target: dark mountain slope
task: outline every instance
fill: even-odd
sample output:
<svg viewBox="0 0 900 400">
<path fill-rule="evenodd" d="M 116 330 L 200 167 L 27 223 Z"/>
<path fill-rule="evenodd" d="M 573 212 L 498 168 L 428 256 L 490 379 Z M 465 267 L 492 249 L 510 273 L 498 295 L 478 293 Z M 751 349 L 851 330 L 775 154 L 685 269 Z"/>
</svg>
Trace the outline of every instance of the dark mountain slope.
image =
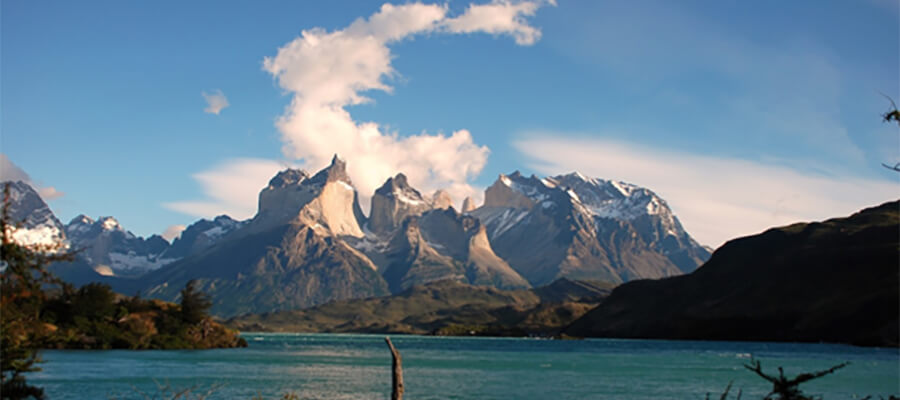
<svg viewBox="0 0 900 400">
<path fill-rule="evenodd" d="M 599 306 L 571 325 L 565 333 L 581 336 L 639 338 L 840 342 L 862 345 L 898 345 L 899 284 L 898 277 L 898 251 L 900 247 L 900 202 L 895 201 L 867 209 L 846 218 L 838 218 L 819 223 L 797 224 L 769 230 L 761 234 L 732 240 L 716 251 L 707 263 L 692 274 L 658 280 L 635 281 L 620 286 Z"/>
<path fill-rule="evenodd" d="M 223 242 L 198 255 L 189 257 L 153 272 L 146 277 L 149 282 L 146 295 L 175 301 L 180 290 L 189 280 L 196 279 L 200 290 L 209 294 L 213 300 L 212 314 L 230 316 L 244 313 L 309 307 L 337 299 L 378 296 L 388 294 L 387 286 L 371 262 L 344 242 L 332 237 L 324 237 L 315 233 L 313 229 L 303 225 L 285 225 Z"/>
</svg>

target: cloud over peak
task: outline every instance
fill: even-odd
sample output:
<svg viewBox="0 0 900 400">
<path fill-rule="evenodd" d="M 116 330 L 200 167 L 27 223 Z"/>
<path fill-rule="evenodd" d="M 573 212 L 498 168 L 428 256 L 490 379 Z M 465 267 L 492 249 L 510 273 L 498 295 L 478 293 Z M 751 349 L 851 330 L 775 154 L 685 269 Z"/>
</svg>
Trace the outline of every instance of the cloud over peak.
<svg viewBox="0 0 900 400">
<path fill-rule="evenodd" d="M 58 191 L 55 187 L 49 186 L 41 186 L 34 182 L 26 172 L 15 164 L 4 154 L 0 153 L 0 181 L 22 181 L 33 187 L 36 190 L 43 200 L 47 201 L 56 199 L 62 197 L 65 193 Z"/>
<path fill-rule="evenodd" d="M 363 93 L 373 90 L 392 92 L 388 79 L 398 75 L 391 64 L 392 56 L 389 44 L 421 34 L 445 34 L 483 32 L 498 35 L 511 35 L 519 45 L 532 45 L 540 36 L 540 30 L 529 25 L 526 17 L 533 16 L 539 7 L 553 2 L 496 0 L 486 4 L 469 5 L 463 14 L 449 18 L 446 5 L 414 3 L 399 5 L 386 4 L 367 19 L 360 18 L 344 29 L 328 32 L 321 29 L 304 30 L 300 36 L 280 48 L 275 56 L 264 58 L 263 69 L 271 74 L 281 88 L 293 96 L 292 101 L 276 124 L 281 134 L 286 158 L 300 160 L 310 171 L 326 166 L 332 155 L 338 153 L 350 160 L 348 173 L 366 198 L 389 177 L 398 172 L 405 172 L 413 185 L 428 191 L 447 187 L 457 201 L 468 195 L 478 195 L 477 191 L 467 183 L 484 168 L 490 150 L 485 146 L 476 145 L 469 130 L 459 130 L 448 135 L 424 133 L 402 137 L 397 132 L 387 132 L 376 122 L 356 122 L 345 107 L 370 101 Z"/>
<path fill-rule="evenodd" d="M 540 31 L 526 21 L 543 5 L 556 5 L 554 0 L 493 0 L 487 4 L 470 4 L 460 16 L 448 16 L 448 7 L 443 4 L 408 3 L 400 5 L 384 4 L 372 16 L 357 19 L 345 28 L 333 31 L 317 28 L 303 30 L 300 35 L 279 48 L 275 55 L 264 58 L 262 68 L 271 75 L 279 87 L 293 97 L 276 124 L 281 136 L 283 156 L 291 163 L 314 172 L 328 165 L 333 155 L 338 154 L 348 160 L 348 172 L 360 194 L 361 206 L 367 210 L 369 197 L 388 178 L 399 172 L 405 173 L 411 184 L 426 192 L 444 188 L 459 203 L 466 195 L 479 199 L 482 192 L 469 184 L 485 166 L 489 152 L 486 146 L 476 144 L 471 133 L 464 129 L 449 133 L 403 135 L 384 129 L 378 122 L 355 121 L 346 107 L 372 101 L 364 94 L 369 91 L 393 92 L 389 81 L 400 74 L 392 67 L 391 44 L 425 34 L 453 34 L 482 32 L 494 35 L 510 35 L 518 45 L 533 45 L 540 37 Z M 271 160 L 242 159 L 228 161 L 209 170 L 194 175 L 209 199 L 198 201 L 181 201 L 166 203 L 165 207 L 190 215 L 208 217 L 225 213 L 237 218 L 251 217 L 256 205 L 256 193 L 282 164 Z M 213 108 L 215 97 L 204 94 L 210 104 L 209 112 L 217 113 L 222 108 Z M 223 106 L 228 106 L 222 94 Z"/>
</svg>

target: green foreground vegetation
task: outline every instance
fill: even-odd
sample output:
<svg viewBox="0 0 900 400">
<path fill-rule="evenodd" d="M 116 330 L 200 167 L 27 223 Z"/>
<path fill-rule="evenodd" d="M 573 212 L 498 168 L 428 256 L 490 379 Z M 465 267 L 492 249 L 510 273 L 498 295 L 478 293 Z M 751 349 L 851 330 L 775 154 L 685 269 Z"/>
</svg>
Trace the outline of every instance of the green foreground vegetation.
<svg viewBox="0 0 900 400">
<path fill-rule="evenodd" d="M 153 299 L 143 299 L 137 296 L 123 297 L 115 294 L 108 285 L 93 283 L 84 286 L 77 290 L 65 290 L 60 294 L 49 299 L 41 309 L 41 319 L 49 331 L 40 345 L 44 348 L 91 349 L 195 349 L 245 347 L 247 343 L 233 331 L 210 319 L 205 313 L 209 303 L 201 293 L 194 291 L 191 283 L 184 289 L 181 305 Z"/>
<path fill-rule="evenodd" d="M 207 313 L 211 303 L 206 295 L 195 290 L 192 281 L 181 291 L 181 304 L 116 295 L 106 284 L 90 284 L 77 289 L 60 281 L 45 269 L 51 262 L 72 260 L 73 255 L 61 246 L 22 246 L 12 240 L 9 219 L 9 186 L 4 191 L 2 214 L 0 218 L 0 399 L 44 398 L 43 390 L 26 382 L 25 373 L 39 370 L 39 350 L 46 348 L 93 349 L 197 349 L 231 347 L 246 347 L 246 342 L 233 331 L 212 320 Z"/>
</svg>

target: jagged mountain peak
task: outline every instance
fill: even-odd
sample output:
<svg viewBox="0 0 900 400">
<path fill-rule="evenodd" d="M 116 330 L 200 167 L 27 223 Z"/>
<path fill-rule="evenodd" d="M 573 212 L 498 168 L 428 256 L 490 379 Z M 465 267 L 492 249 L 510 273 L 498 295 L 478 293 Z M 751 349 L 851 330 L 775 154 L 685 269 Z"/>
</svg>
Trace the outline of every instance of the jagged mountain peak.
<svg viewBox="0 0 900 400">
<path fill-rule="evenodd" d="M 398 173 L 393 177 L 388 178 L 382 186 L 375 190 L 375 194 L 384 196 L 396 198 L 401 201 L 410 202 L 424 202 L 425 200 L 421 193 L 417 190 L 409 185 L 406 175 L 402 173 Z"/>
<path fill-rule="evenodd" d="M 16 223 L 7 226 L 8 232 L 10 232 L 13 240 L 20 244 L 27 245 L 56 246 L 64 242 L 65 238 L 64 227 L 40 196 L 30 185 L 22 181 L 5 181 L 2 185 L 9 188 L 9 198 L 10 204 L 8 217 Z"/>
<path fill-rule="evenodd" d="M 518 170 L 508 175 L 500 174 L 497 180 L 485 190 L 485 207 L 505 207 L 521 209 L 530 209 L 536 205 L 550 198 L 555 185 L 545 179 L 541 179 L 533 175 L 530 177 L 525 177 Z"/>
<path fill-rule="evenodd" d="M 96 222 L 101 226 L 103 230 L 108 231 L 124 231 L 120 223 L 114 217 L 110 216 L 104 216 L 99 218 Z"/>
<path fill-rule="evenodd" d="M 305 170 L 288 168 L 279 172 L 270 180 L 267 188 L 276 189 L 300 184 L 311 177 L 309 175 Z"/>
<path fill-rule="evenodd" d="M 347 162 L 341 158 L 336 154 L 335 154 L 329 166 L 316 173 L 310 180 L 311 183 L 320 184 L 337 181 L 343 182 L 349 185 L 353 184 L 347 171 Z"/>
<path fill-rule="evenodd" d="M 73 218 L 67 225 L 90 225 L 94 224 L 94 220 L 88 216 L 84 214 L 79 214 L 79 215 Z"/>
<path fill-rule="evenodd" d="M 469 196 L 467 196 L 463 201 L 461 211 L 463 213 L 467 213 L 477 208 L 473 199 Z"/>
<path fill-rule="evenodd" d="M 655 278 L 689 272 L 708 257 L 709 252 L 697 244 L 685 231 L 664 200 L 648 189 L 624 182 L 588 177 L 577 172 L 542 178 L 533 175 L 527 178 L 518 171 L 508 175 L 500 175 L 496 182 L 486 189 L 484 206 L 471 212 L 487 226 L 488 235 L 495 250 L 534 284 L 541 284 L 564 276 L 582 279 L 604 279 L 617 282 L 638 278 Z"/>
<path fill-rule="evenodd" d="M 399 173 L 393 177 L 388 178 L 384 184 L 376 190 L 371 200 L 371 210 L 368 225 L 370 230 L 376 233 L 385 233 L 397 228 L 401 225 L 406 217 L 420 214 L 433 208 L 433 201 L 425 198 L 419 191 L 409 185 L 406 177 L 403 173 Z"/>
<path fill-rule="evenodd" d="M 432 197 L 432 203 L 434 208 L 441 209 L 447 209 L 452 207 L 452 199 L 449 194 L 449 193 L 444 190 L 439 189 L 435 191 Z"/>
<path fill-rule="evenodd" d="M 650 190 L 636 185 L 620 181 L 589 178 L 575 172 L 565 175 L 560 175 L 547 178 L 555 182 L 558 186 L 568 188 L 577 194 L 579 202 L 588 208 L 591 213 L 600 217 L 624 219 L 633 219 L 645 215 L 661 215 L 674 225 L 674 220 L 670 217 L 672 213 L 667 203 L 660 197 Z"/>
<path fill-rule="evenodd" d="M 346 171 L 346 162 L 335 155 L 330 166 L 322 169 L 309 179 L 306 172 L 298 170 L 286 170 L 279 173 L 273 180 L 276 184 L 270 184 L 259 193 L 259 211 L 249 225 L 250 232 L 258 232 L 282 225 L 300 223 L 309 226 L 325 235 L 341 235 L 362 236 L 361 223 L 364 219 L 357 200 L 357 194 Z"/>
</svg>

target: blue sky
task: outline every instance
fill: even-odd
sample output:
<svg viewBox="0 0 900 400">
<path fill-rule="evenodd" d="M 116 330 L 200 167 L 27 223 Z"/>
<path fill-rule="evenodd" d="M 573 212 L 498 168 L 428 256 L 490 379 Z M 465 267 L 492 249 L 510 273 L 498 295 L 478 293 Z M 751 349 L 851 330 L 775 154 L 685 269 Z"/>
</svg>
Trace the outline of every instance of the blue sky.
<svg viewBox="0 0 900 400">
<path fill-rule="evenodd" d="M 382 2 L 118 2 L 3 2 L 0 71 L 0 151 L 38 186 L 59 191 L 49 204 L 65 223 L 80 212 L 95 217 L 112 215 L 136 234 L 147 235 L 223 212 L 247 218 L 270 173 L 288 164 L 318 170 L 335 151 L 347 158 L 361 192 L 402 168 L 421 189 L 450 188 L 456 199 L 477 194 L 504 172 L 551 174 L 573 171 L 647 186 L 666 198 L 689 232 L 708 245 L 783 223 L 841 215 L 900 196 L 898 176 L 879 165 L 900 161 L 898 129 L 879 120 L 889 104 L 879 91 L 899 100 L 898 1 L 681 1 L 558 1 L 557 5 L 536 1 L 480 3 L 482 13 L 469 12 L 469 1 L 382 9 Z M 211 114 L 205 96 L 221 92 L 229 105 Z M 314 51 L 300 45 L 311 41 L 323 43 Z M 364 144 L 353 135 L 368 135 Z"/>
</svg>

